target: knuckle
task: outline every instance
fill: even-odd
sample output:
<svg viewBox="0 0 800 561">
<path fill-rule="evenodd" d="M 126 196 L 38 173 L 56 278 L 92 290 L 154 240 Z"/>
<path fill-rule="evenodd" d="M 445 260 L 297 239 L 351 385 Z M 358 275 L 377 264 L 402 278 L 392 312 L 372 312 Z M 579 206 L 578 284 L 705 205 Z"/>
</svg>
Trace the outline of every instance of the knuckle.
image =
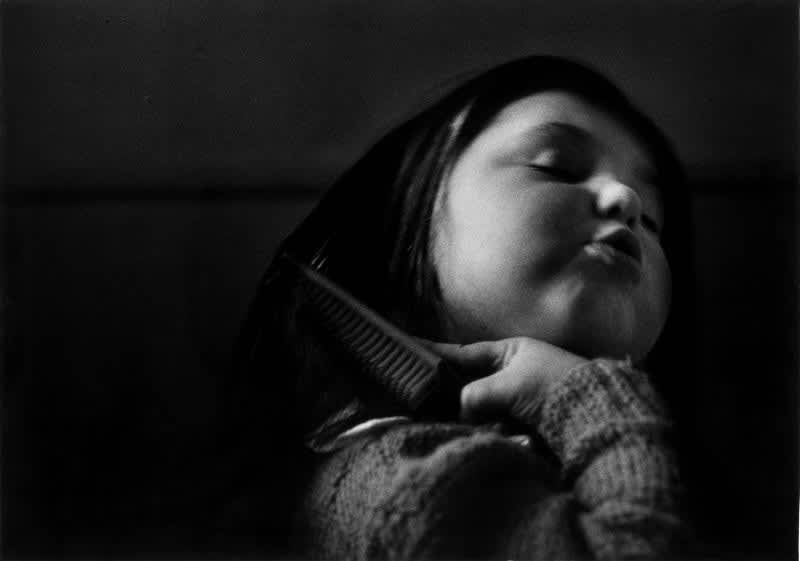
<svg viewBox="0 0 800 561">
<path fill-rule="evenodd" d="M 481 379 L 465 387 L 462 391 L 462 405 L 467 411 L 476 412 L 496 409 L 501 406 L 505 400 L 502 392 L 503 388 L 494 375 Z"/>
</svg>

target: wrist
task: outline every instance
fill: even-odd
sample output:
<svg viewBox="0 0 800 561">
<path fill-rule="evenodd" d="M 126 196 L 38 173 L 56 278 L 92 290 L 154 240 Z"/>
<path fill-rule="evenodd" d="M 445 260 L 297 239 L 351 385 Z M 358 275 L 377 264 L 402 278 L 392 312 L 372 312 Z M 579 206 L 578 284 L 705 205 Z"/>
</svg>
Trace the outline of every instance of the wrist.
<svg viewBox="0 0 800 561">
<path fill-rule="evenodd" d="M 573 367 L 563 379 L 548 392 L 537 417 L 537 429 L 566 467 L 581 462 L 587 452 L 613 440 L 623 433 L 647 433 L 662 432 L 670 427 L 664 406 L 654 391 L 646 374 L 633 368 L 629 361 L 594 359 Z"/>
</svg>

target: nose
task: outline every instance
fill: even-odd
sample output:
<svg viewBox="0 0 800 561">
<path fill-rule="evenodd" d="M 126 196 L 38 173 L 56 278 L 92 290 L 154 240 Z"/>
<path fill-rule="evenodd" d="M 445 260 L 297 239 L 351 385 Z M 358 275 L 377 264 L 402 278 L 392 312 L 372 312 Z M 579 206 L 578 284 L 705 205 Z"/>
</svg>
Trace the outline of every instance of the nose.
<svg viewBox="0 0 800 561">
<path fill-rule="evenodd" d="M 596 195 L 596 211 L 601 217 L 617 220 L 625 224 L 632 229 L 637 226 L 641 216 L 642 208 L 642 202 L 638 193 L 624 183 L 614 180 L 608 180 L 598 187 Z"/>
</svg>

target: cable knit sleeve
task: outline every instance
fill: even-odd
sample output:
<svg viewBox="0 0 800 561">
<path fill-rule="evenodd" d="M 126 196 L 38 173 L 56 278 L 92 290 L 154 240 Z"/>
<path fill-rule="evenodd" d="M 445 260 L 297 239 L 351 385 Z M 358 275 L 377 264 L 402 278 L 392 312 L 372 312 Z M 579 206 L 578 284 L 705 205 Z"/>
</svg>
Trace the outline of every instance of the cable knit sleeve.
<svg viewBox="0 0 800 561">
<path fill-rule="evenodd" d="M 664 439 L 670 424 L 645 375 L 620 362 L 597 359 L 573 369 L 546 397 L 532 425 L 561 463 L 557 469 L 541 455 L 496 432 L 466 426 L 417 423 L 393 427 L 324 458 L 316 470 L 299 511 L 298 535 L 304 556 L 332 559 L 488 559 L 669 558 L 682 531 L 678 510 L 679 484 L 673 456 Z"/>
<path fill-rule="evenodd" d="M 682 539 L 683 531 L 680 507 L 681 488 L 674 454 L 666 439 L 670 426 L 665 410 L 645 375 L 623 362 L 596 359 L 573 370 L 564 382 L 547 396 L 537 421 L 539 431 L 561 462 L 563 480 L 580 509 L 578 522 L 589 549 L 595 557 L 613 559 L 638 558 L 663 558 L 674 554 Z"/>
</svg>

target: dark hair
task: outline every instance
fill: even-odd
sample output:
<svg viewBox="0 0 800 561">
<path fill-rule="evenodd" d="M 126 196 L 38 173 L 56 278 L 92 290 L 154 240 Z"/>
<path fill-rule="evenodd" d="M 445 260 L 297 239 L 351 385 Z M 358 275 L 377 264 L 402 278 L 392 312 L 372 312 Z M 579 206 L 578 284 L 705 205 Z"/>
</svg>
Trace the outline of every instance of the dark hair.
<svg viewBox="0 0 800 561">
<path fill-rule="evenodd" d="M 687 321 L 690 264 L 688 204 L 683 171 L 665 136 L 610 81 L 582 64 L 560 58 L 537 56 L 516 60 L 476 75 L 382 138 L 333 185 L 309 216 L 282 245 L 277 254 L 287 251 L 300 261 L 324 260 L 324 273 L 379 312 L 416 336 L 435 338 L 442 331 L 438 285 L 430 254 L 430 230 L 436 196 L 451 165 L 502 108 L 521 97 L 545 90 L 564 90 L 610 114 L 627 127 L 650 153 L 659 173 L 666 221 L 661 240 L 673 272 L 673 308 L 661 338 L 651 353 L 648 366 L 668 394 L 673 395 L 669 371 Z M 265 408 L 235 400 L 235 410 L 251 412 L 244 424 L 272 433 L 269 424 L 280 421 L 286 445 L 300 441 L 299 436 L 343 412 L 359 392 L 344 370 L 355 367 L 318 333 L 293 279 L 275 260 L 264 278 L 245 321 L 237 348 L 240 392 Z M 351 421 L 359 416 L 351 409 Z"/>
</svg>

